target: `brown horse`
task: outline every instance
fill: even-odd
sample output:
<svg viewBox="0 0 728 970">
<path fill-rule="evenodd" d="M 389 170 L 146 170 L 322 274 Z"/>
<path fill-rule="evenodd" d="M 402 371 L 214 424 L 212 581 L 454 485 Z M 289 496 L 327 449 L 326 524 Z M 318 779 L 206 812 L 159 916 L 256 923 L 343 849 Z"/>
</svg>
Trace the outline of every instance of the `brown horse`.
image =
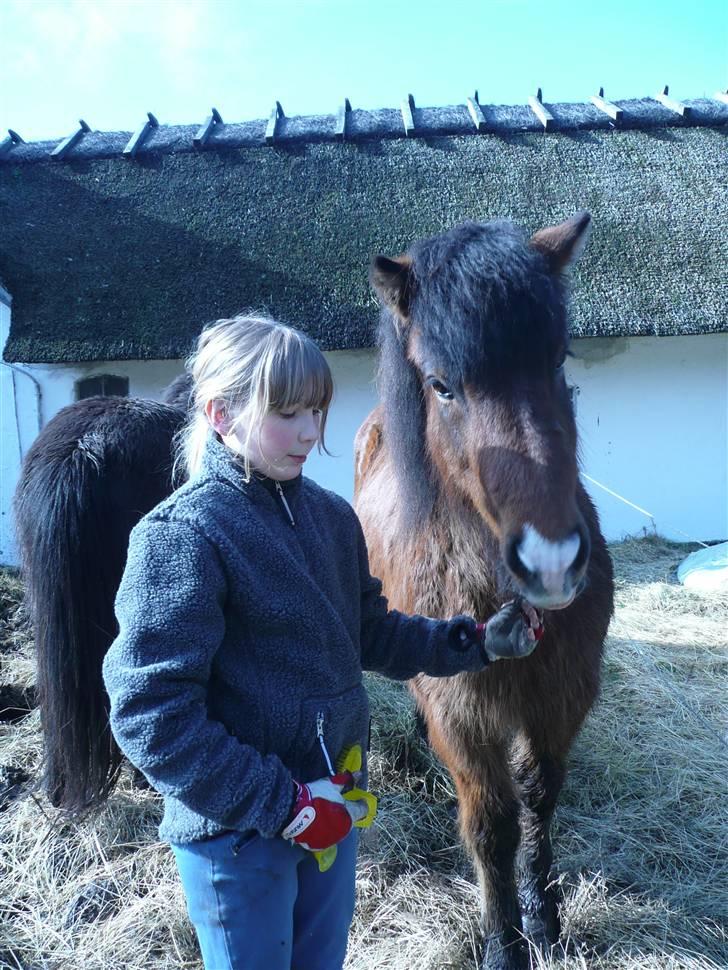
<svg viewBox="0 0 728 970">
<path fill-rule="evenodd" d="M 563 272 L 582 248 L 591 217 L 585 212 L 560 225 L 542 230 L 529 240 L 509 222 L 470 223 L 415 245 L 402 257 L 376 257 L 370 278 L 383 304 L 380 326 L 380 404 L 357 434 L 355 504 L 368 540 L 372 572 L 380 577 L 393 608 L 443 617 L 465 612 L 485 620 L 516 593 L 545 611 L 545 636 L 529 659 L 497 662 L 484 672 L 443 679 L 420 676 L 410 683 L 433 747 L 453 777 L 459 797 L 460 828 L 481 883 L 485 948 L 482 967 L 492 970 L 519 970 L 528 963 L 522 934 L 543 947 L 556 943 L 560 932 L 556 891 L 551 880 L 550 822 L 564 778 L 567 753 L 598 692 L 602 648 L 613 606 L 612 568 L 596 513 L 578 478 L 575 421 L 563 370 L 568 341 Z"/>
</svg>

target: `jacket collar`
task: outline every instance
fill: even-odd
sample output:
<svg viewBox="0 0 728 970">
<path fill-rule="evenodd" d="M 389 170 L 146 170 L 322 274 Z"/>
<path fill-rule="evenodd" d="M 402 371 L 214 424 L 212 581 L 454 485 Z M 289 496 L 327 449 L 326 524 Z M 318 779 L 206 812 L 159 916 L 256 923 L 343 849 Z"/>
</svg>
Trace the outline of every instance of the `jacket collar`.
<svg viewBox="0 0 728 970">
<path fill-rule="evenodd" d="M 246 480 L 243 462 L 229 449 L 223 443 L 214 432 L 210 430 L 203 453 L 201 467 L 201 473 L 223 479 L 251 497 L 261 494 L 270 494 L 270 490 L 266 488 L 260 477 L 253 470 L 250 480 Z M 301 490 L 302 478 L 300 473 L 295 479 L 281 483 L 288 502 L 296 501 Z"/>
</svg>

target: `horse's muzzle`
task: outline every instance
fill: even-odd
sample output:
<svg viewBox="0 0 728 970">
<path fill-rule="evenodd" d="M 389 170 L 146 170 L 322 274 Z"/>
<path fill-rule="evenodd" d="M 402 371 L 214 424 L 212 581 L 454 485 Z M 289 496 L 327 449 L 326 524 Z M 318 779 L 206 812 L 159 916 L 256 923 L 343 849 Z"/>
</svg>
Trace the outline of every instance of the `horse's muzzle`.
<svg viewBox="0 0 728 970">
<path fill-rule="evenodd" d="M 534 526 L 527 524 L 517 533 L 508 538 L 505 548 L 505 561 L 523 596 L 534 606 L 540 609 L 556 610 L 568 607 L 582 589 L 591 549 L 590 537 L 585 527 L 580 523 L 564 539 L 557 541 L 546 539 Z"/>
</svg>

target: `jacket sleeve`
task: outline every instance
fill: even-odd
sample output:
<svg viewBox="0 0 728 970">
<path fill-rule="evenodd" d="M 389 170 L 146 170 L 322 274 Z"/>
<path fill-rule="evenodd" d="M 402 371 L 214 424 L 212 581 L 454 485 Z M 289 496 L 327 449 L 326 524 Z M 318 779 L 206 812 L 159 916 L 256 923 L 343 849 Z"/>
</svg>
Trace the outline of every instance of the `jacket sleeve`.
<svg viewBox="0 0 728 970">
<path fill-rule="evenodd" d="M 127 563 L 115 604 L 120 630 L 104 660 L 103 675 L 111 703 L 110 724 L 118 745 L 161 794 L 175 797 L 192 810 L 230 829 L 254 829 L 269 837 L 281 831 L 291 808 L 293 788 L 291 774 L 276 755 L 265 756 L 232 736 L 222 723 L 208 718 L 206 699 L 213 661 L 224 635 L 224 610 L 227 582 L 217 551 L 201 533 L 185 522 L 145 518 L 132 532 Z"/>
<path fill-rule="evenodd" d="M 382 594 L 382 582 L 370 574 L 367 546 L 360 523 L 356 518 L 359 564 L 361 607 L 361 628 L 360 635 L 362 667 L 399 680 L 409 679 L 421 673 L 437 677 L 482 670 L 486 664 L 472 639 L 464 649 L 460 642 L 460 629 L 474 632 L 475 622 L 471 617 L 460 616 L 447 620 L 438 620 L 419 615 L 408 615 L 389 609 L 387 600 Z"/>
</svg>

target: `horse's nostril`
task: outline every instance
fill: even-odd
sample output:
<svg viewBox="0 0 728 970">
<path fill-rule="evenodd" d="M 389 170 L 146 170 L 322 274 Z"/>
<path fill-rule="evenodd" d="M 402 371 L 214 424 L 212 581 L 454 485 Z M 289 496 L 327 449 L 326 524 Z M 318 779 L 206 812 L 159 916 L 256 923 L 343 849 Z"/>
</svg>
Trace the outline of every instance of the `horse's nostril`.
<svg viewBox="0 0 728 970">
<path fill-rule="evenodd" d="M 524 583 L 527 583 L 533 578 L 533 574 L 520 556 L 519 549 L 523 541 L 523 533 L 518 532 L 507 540 L 504 558 L 507 566 L 512 573 Z"/>
<path fill-rule="evenodd" d="M 580 542 L 579 550 L 576 557 L 571 565 L 571 572 L 574 577 L 578 577 L 583 574 L 589 559 L 591 552 L 591 539 L 588 530 L 580 524 L 577 528 L 577 532 Z"/>
</svg>

